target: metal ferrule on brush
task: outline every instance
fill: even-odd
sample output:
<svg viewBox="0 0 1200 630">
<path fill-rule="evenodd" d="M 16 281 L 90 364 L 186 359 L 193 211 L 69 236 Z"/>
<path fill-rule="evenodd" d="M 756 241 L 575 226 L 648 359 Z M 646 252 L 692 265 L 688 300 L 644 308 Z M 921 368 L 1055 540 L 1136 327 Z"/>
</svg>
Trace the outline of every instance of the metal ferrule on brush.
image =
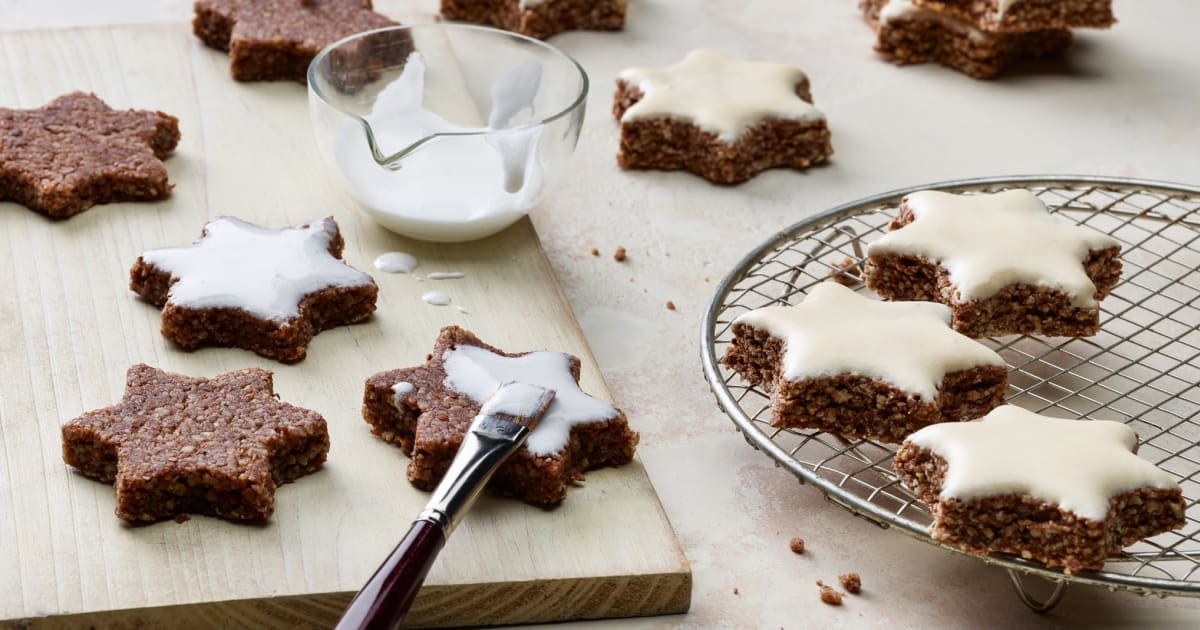
<svg viewBox="0 0 1200 630">
<path fill-rule="evenodd" d="M 521 383 L 508 383 L 500 386 L 473 420 L 453 461 L 418 518 L 439 525 L 448 537 L 476 499 L 501 463 L 521 446 L 555 395 L 553 391 Z"/>
</svg>

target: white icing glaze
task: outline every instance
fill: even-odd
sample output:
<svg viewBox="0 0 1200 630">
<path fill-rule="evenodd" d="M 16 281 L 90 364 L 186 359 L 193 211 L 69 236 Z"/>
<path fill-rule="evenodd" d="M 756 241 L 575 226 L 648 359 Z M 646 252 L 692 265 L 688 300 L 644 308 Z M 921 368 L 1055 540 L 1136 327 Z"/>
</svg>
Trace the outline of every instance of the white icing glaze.
<svg viewBox="0 0 1200 630">
<path fill-rule="evenodd" d="M 444 384 L 450 389 L 464 395 L 481 404 L 493 393 L 499 384 L 509 382 L 520 382 L 554 390 L 556 397 L 525 443 L 525 448 L 536 455 L 550 455 L 560 452 L 568 444 L 571 426 L 603 421 L 618 417 L 619 413 L 611 404 L 588 395 L 581 390 L 571 373 L 569 356 L 560 352 L 540 351 L 516 357 L 505 357 L 479 347 L 463 345 L 445 352 L 443 356 L 444 368 L 447 374 Z"/>
<path fill-rule="evenodd" d="M 466 277 L 466 274 L 462 272 L 430 272 L 426 277 L 431 280 L 456 279 L 460 279 Z"/>
<path fill-rule="evenodd" d="M 882 380 L 926 400 L 932 400 L 946 373 L 981 366 L 1005 366 L 1002 358 L 992 350 L 950 328 L 951 312 L 945 305 L 928 302 L 887 302 L 868 298 L 834 282 L 825 282 L 811 288 L 803 302 L 794 306 L 768 306 L 742 315 L 734 321 L 764 330 L 785 342 L 782 370 L 783 379 L 796 380 L 849 373 Z"/>
<path fill-rule="evenodd" d="M 401 399 L 414 391 L 415 387 L 411 383 L 402 381 L 395 384 L 392 388 L 394 395 L 395 403 L 398 408 L 401 404 Z"/>
<path fill-rule="evenodd" d="M 402 252 L 388 252 L 377 257 L 374 261 L 375 268 L 388 273 L 411 273 L 418 265 L 418 260 L 412 255 Z"/>
<path fill-rule="evenodd" d="M 990 297 L 1006 286 L 1021 283 L 1061 290 L 1070 296 L 1075 307 L 1095 307 L 1095 286 L 1086 274 L 1083 263 L 1091 249 L 1102 249 L 1119 245 L 1116 240 L 1097 231 L 1072 224 L 1049 214 L 1044 204 L 1028 190 L 1010 190 L 993 194 L 959 195 L 935 191 L 923 191 L 910 194 L 905 198 L 916 219 L 901 229 L 887 233 L 868 247 L 868 255 L 888 253 L 924 257 L 938 262 L 945 267 L 961 298 L 968 300 Z"/>
<path fill-rule="evenodd" d="M 1101 521 L 1107 515 L 1110 497 L 1141 487 L 1174 488 L 1178 486 L 1171 475 L 1135 455 L 1137 436 L 1130 427 L 1118 422 L 1071 420 L 1042 416 L 1015 406 L 1005 405 L 995 409 L 978 421 L 930 425 L 910 435 L 907 440 L 946 459 L 948 464 L 941 497 L 967 499 L 1007 493 L 1025 494 L 1057 505 L 1084 518 Z"/>
<path fill-rule="evenodd" d="M 622 121 L 664 117 L 690 122 L 728 142 L 735 140 L 745 130 L 767 118 L 798 120 L 820 120 L 825 117 L 819 110 L 796 95 L 794 86 L 806 80 L 805 74 L 797 68 L 779 63 L 749 62 L 732 59 L 718 52 L 702 49 L 693 51 L 677 64 L 664 68 L 629 68 L 619 74 L 620 79 L 637 87 L 645 95 L 624 113 Z"/>
<path fill-rule="evenodd" d="M 455 306 L 458 311 L 458 312 L 464 315 L 468 315 L 470 314 L 468 310 L 461 306 Z"/>
<path fill-rule="evenodd" d="M 437 306 L 445 306 L 451 303 L 450 297 L 445 293 L 438 291 L 430 291 L 422 294 L 422 300 L 429 304 Z"/>
<path fill-rule="evenodd" d="M 465 103 L 472 103 L 469 113 L 478 118 L 472 101 L 457 90 L 446 95 L 446 71 L 435 64 L 427 77 L 425 61 L 419 52 L 412 52 L 399 76 L 380 91 L 370 113 L 362 119 L 370 126 L 381 152 L 387 155 L 429 140 L 403 158 L 397 171 L 376 164 L 359 120 L 346 120 L 334 149 L 335 159 L 352 195 L 385 227 L 417 238 L 440 241 L 463 241 L 494 234 L 526 214 L 539 197 L 545 175 L 538 147 L 543 125 L 534 124 L 512 127 L 532 120 L 541 69 L 537 62 L 527 62 L 498 77 L 492 86 L 492 118 L 509 127 L 467 126 L 449 121 L 466 122 Z M 519 112 L 530 112 L 525 118 L 516 117 Z"/>
<path fill-rule="evenodd" d="M 1018 1 L 1016 0 L 998 0 L 998 6 L 997 17 L 1002 18 L 1010 7 Z"/>
<path fill-rule="evenodd" d="M 336 231 L 336 223 L 330 219 L 323 219 L 301 226 L 273 229 L 257 226 L 234 217 L 221 217 L 206 223 L 204 236 L 188 246 L 151 250 L 142 254 L 142 259 L 179 280 L 169 288 L 168 303 L 191 308 L 241 308 L 259 318 L 278 321 L 299 316 L 299 303 L 306 295 L 330 287 L 352 287 L 374 284 L 370 276 L 353 268 L 329 253 L 328 247 Z"/>
<path fill-rule="evenodd" d="M 493 394 L 488 397 L 481 407 L 479 415 L 484 416 L 492 416 L 503 415 L 518 419 L 530 420 L 540 409 L 544 403 L 549 401 L 554 395 L 554 391 L 526 383 L 512 382 L 499 385 Z"/>
</svg>

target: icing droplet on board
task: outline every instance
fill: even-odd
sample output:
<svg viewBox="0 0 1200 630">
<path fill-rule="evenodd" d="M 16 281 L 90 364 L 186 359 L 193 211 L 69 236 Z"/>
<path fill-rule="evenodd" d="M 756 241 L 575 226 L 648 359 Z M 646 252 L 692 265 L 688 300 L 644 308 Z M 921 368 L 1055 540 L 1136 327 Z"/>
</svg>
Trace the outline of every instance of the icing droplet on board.
<svg viewBox="0 0 1200 630">
<path fill-rule="evenodd" d="M 466 274 L 462 272 L 430 272 L 426 277 L 431 280 L 454 279 L 460 279 L 466 277 Z"/>
<path fill-rule="evenodd" d="M 402 252 L 388 252 L 377 257 L 374 262 L 374 266 L 381 271 L 389 273 L 411 273 L 418 265 L 418 260 L 412 255 Z"/>
<path fill-rule="evenodd" d="M 429 304 L 437 306 L 445 306 L 450 304 L 451 300 L 449 296 L 439 291 L 432 291 L 422 294 L 422 300 Z"/>
</svg>

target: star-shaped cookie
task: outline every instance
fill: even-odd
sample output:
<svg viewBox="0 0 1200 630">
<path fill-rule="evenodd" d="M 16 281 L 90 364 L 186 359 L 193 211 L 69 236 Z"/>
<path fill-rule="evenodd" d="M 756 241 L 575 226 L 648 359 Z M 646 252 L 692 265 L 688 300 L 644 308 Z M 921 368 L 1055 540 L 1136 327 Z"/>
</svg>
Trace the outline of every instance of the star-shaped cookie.
<svg viewBox="0 0 1200 630">
<path fill-rule="evenodd" d="M 502 382 L 520 382 L 555 390 L 555 399 L 523 446 L 498 469 L 489 486 L 494 491 L 534 503 L 555 504 L 565 498 L 566 486 L 581 478 L 584 470 L 630 462 L 639 436 L 629 429 L 625 415 L 610 404 L 588 395 L 579 389 L 580 362 L 574 355 L 548 351 L 508 354 L 485 343 L 469 331 L 453 326 L 442 329 L 425 365 L 378 373 L 366 380 L 363 413 L 374 434 L 398 445 L 411 457 L 407 477 L 416 487 L 427 490 L 435 487 L 453 459 L 470 424 L 484 402 Z"/>
<path fill-rule="evenodd" d="M 892 231 L 869 245 L 864 272 L 866 285 L 885 298 L 897 300 L 915 299 L 940 301 L 954 308 L 954 328 L 973 337 L 1016 333 L 1077 336 L 1095 334 L 1099 326 L 1099 302 L 1120 278 L 1119 242 L 1107 235 L 1051 215 L 1038 197 L 1028 190 L 1018 189 L 990 194 L 960 195 L 936 191 L 914 192 L 903 199 L 899 216 L 892 223 Z"/>
<path fill-rule="evenodd" d="M 308 64 L 327 45 L 356 33 L 396 25 L 393 21 L 373 11 L 371 0 L 196 0 L 193 33 L 209 47 L 230 52 L 232 78 L 244 81 L 269 80 L 293 80 L 306 83 Z M 372 51 L 373 58 L 381 67 L 392 54 L 388 51 Z M 407 54 L 407 50 L 395 60 L 402 60 Z M 369 61 L 355 60 L 366 66 Z"/>
<path fill-rule="evenodd" d="M 162 308 L 162 333 L 187 351 L 206 345 L 229 346 L 247 349 L 266 357 L 289 363 L 304 359 L 308 342 L 321 330 L 362 321 L 374 313 L 378 287 L 371 277 L 340 260 L 344 242 L 333 217 L 282 229 L 263 228 L 232 217 L 220 217 L 205 225 L 201 238 L 192 245 L 146 251 L 132 267 L 130 289 L 149 302 Z"/>
<path fill-rule="evenodd" d="M 995 409 L 979 421 L 930 426 L 910 435 L 895 457 L 895 468 L 902 481 L 929 507 L 935 519 L 930 531 L 934 539 L 978 553 L 1002 552 L 1033 558 L 1051 566 L 1065 567 L 1067 573 L 1103 567 L 1105 557 L 1136 541 L 1183 525 L 1185 504 L 1174 476 L 1135 455 L 1139 439 L 1131 427 L 1117 422 L 1056 419 L 1007 404 Z"/>
<path fill-rule="evenodd" d="M 630 68 L 619 73 L 612 111 L 621 124 L 620 149 L 617 160 L 622 168 L 686 169 L 718 183 L 738 183 L 767 168 L 781 167 L 804 168 L 826 159 L 832 152 L 825 116 L 813 106 L 807 77 L 800 69 L 784 64 L 735 60 L 715 51 L 701 49 L 689 53 L 680 63 L 664 68 Z"/>
<path fill-rule="evenodd" d="M 772 426 L 815 428 L 849 438 L 867 437 L 896 443 L 916 429 L 931 423 L 974 419 L 1002 402 L 1007 382 L 1007 366 L 1001 357 L 990 349 L 950 328 L 950 311 L 944 305 L 927 302 L 887 302 L 871 299 L 833 281 L 812 286 L 802 303 L 792 306 L 769 306 L 740 315 L 733 323 L 735 337 L 722 361 L 748 381 L 772 391 Z"/>
<path fill-rule="evenodd" d="M 281 402 L 273 392 L 272 372 L 255 368 L 225 373 L 211 378 L 193 378 L 138 364 L 128 369 L 125 394 L 118 404 L 83 414 L 62 426 L 64 462 L 97 481 L 115 484 L 117 496 L 116 516 L 130 521 L 156 521 L 187 514 L 206 514 L 234 520 L 262 520 L 273 514 L 276 487 L 319 469 L 330 449 L 326 421 L 315 412 Z"/>
<path fill-rule="evenodd" d="M 566 30 L 620 30 L 624 25 L 627 0 L 441 0 L 440 11 L 443 18 L 492 26 L 543 39 Z"/>
<path fill-rule="evenodd" d="M 180 138 L 177 118 L 160 112 L 143 110 L 114 111 L 93 94 L 75 92 L 57 98 L 41 108 L 26 110 L 0 108 L 0 201 L 14 201 L 54 219 L 65 219 L 98 204 L 119 201 L 141 201 L 162 199 L 169 196 L 172 188 L 162 162 L 175 148 Z"/>
</svg>

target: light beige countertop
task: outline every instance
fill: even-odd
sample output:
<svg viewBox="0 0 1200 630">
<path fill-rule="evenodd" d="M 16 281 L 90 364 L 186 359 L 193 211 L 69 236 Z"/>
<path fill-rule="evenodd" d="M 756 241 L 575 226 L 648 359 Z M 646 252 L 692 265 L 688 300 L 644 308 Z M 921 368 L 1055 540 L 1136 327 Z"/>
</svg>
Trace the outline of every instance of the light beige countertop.
<svg viewBox="0 0 1200 630">
<path fill-rule="evenodd" d="M 620 407 L 642 435 L 640 453 L 694 570 L 693 610 L 686 616 L 566 624 L 561 627 L 781 627 L 1050 627 L 1065 626 L 1200 627 L 1200 599 L 1159 599 L 1073 586 L 1055 611 L 1039 617 L 1018 601 L 1004 571 L 876 527 L 843 511 L 747 445 L 715 403 L 701 374 L 698 344 L 701 317 L 719 280 L 745 253 L 772 233 L 823 209 L 890 189 L 957 178 L 1023 174 L 1097 174 L 1200 184 L 1200 3 L 1193 0 L 1117 1 L 1118 24 L 1110 31 L 1080 32 L 1068 60 L 983 83 L 935 65 L 896 67 L 875 58 L 871 33 L 851 0 L 630 0 L 626 31 L 615 33 L 570 32 L 551 41 L 580 61 L 592 79 L 588 118 L 571 169 L 576 175 L 557 183 L 533 214 L 534 223 Z M 738 57 L 794 63 L 809 72 L 815 102 L 828 116 L 836 152 L 830 164 L 804 172 L 776 169 L 737 187 L 718 187 L 688 173 L 622 172 L 615 167 L 617 129 L 610 112 L 614 75 L 625 66 L 671 64 L 695 47 L 712 47 Z M 0 0 L 0 30 L 191 19 L 190 1 Z M 836 608 L 819 603 L 815 581 L 852 571 L 861 574 L 865 593 Z M 435 12 L 436 1 L 378 1 L 376 7 L 393 16 Z M 787 550 L 790 537 L 803 536 L 809 549 L 802 557 Z M 610 256 L 618 245 L 628 249 L 628 260 L 618 264 Z"/>
</svg>

